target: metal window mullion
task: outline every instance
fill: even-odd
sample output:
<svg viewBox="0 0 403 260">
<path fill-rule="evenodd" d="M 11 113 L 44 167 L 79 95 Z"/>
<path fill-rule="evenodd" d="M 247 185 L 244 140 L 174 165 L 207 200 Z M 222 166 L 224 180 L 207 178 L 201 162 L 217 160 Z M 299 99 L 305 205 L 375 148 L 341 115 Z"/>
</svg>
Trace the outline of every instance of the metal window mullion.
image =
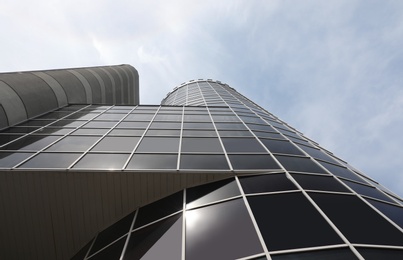
<svg viewBox="0 0 403 260">
<path fill-rule="evenodd" d="M 182 109 L 181 127 L 180 132 L 179 143 L 178 154 L 177 165 L 176 170 L 179 171 L 180 169 L 181 150 L 182 146 L 183 131 L 184 121 L 185 106 L 183 106 Z"/>
<path fill-rule="evenodd" d="M 135 215 L 134 215 L 132 223 L 131 223 L 127 238 L 126 239 L 124 246 L 122 250 L 121 256 L 120 256 L 119 260 L 123 260 L 123 258 L 125 254 L 132 232 L 132 228 L 133 229 L 136 218 L 137 218 L 138 212 L 140 209 L 139 207 L 136 211 Z"/>
<path fill-rule="evenodd" d="M 161 107 L 162 106 L 159 106 L 154 115 L 147 126 L 139 140 L 133 149 L 125 163 L 122 168 L 123 171 L 125 169 L 132 158 L 137 148 L 140 144 L 142 140 L 146 134 L 146 133 L 151 125 L 154 119 L 158 113 Z"/>
<path fill-rule="evenodd" d="M 86 124 L 89 121 L 84 121 L 83 124 L 80 125 L 74 128 L 69 132 L 63 135 L 59 138 L 49 144 L 41 149 L 35 152 L 30 156 L 25 159 L 12 167 L 11 168 L 11 169 L 15 169 L 24 163 L 31 159 L 38 154 L 43 151 L 49 148 L 49 147 L 63 139 L 69 135 L 77 129 Z M 89 105 L 85 107 L 76 111 L 51 123 L 52 124 L 65 118 L 66 117 L 78 112 L 87 107 L 91 105 Z M 23 135 L 26 136 L 31 135 L 31 133 L 26 134 L 28 135 Z M 49 136 L 53 136 L 51 135 L 46 135 Z"/>
<path fill-rule="evenodd" d="M 67 169 L 70 169 L 79 161 L 94 147 L 102 140 L 103 140 L 105 136 L 109 134 L 112 130 L 116 128 L 116 126 L 122 122 L 137 106 L 132 109 L 122 118 L 113 126 L 105 133 L 92 145 L 73 162 Z M 97 117 L 105 113 L 114 107 L 115 106 L 111 106 L 111 107 L 107 109 L 103 112 L 98 115 Z M 91 121 L 93 121 L 92 119 Z"/>
<path fill-rule="evenodd" d="M 251 208 L 239 180 L 238 176 L 234 176 L 235 179 L 239 189 L 241 193 L 242 198 L 245 205 L 250 218 L 255 229 L 255 231 L 257 235 L 262 247 L 265 254 L 267 258 L 267 260 L 271 260 L 271 255 L 270 257 L 269 251 L 267 247 L 256 220 L 254 216 Z"/>
</svg>

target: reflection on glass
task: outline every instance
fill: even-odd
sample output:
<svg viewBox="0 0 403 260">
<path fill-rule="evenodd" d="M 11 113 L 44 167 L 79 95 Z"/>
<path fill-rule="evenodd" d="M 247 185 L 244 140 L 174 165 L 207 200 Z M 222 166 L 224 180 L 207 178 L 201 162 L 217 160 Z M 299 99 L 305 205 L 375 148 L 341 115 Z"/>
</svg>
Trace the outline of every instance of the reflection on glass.
<svg viewBox="0 0 403 260">
<path fill-rule="evenodd" d="M 341 180 L 356 192 L 362 195 L 363 195 L 375 198 L 393 203 L 394 201 L 378 190 L 376 188 L 367 186 L 365 185 L 358 184 L 350 181 L 345 180 Z"/>
<path fill-rule="evenodd" d="M 40 153 L 26 162 L 19 166 L 18 168 L 66 168 L 70 166 L 81 154 L 77 153 Z"/>
<path fill-rule="evenodd" d="M 179 138 L 175 137 L 144 137 L 141 141 L 137 149 L 136 148 L 136 152 L 158 152 L 162 153 L 167 152 L 178 152 L 179 146 Z"/>
<path fill-rule="evenodd" d="M 131 234 L 129 242 L 123 260 L 139 259 L 145 260 L 168 259 L 181 259 L 182 249 L 182 224 L 183 220 L 180 213 L 171 217 L 158 222 L 142 229 L 136 231 Z"/>
<path fill-rule="evenodd" d="M 92 151 L 116 151 L 131 152 L 134 148 L 140 138 L 141 137 L 123 137 L 118 136 L 114 137 L 106 137 L 102 139 L 99 143 L 92 148 Z"/>
<path fill-rule="evenodd" d="M 240 195 L 240 192 L 236 183 L 234 179 L 230 177 L 230 179 L 210 183 L 192 188 L 187 189 L 186 194 L 187 208 L 197 207 L 204 204 L 236 196 Z"/>
<path fill-rule="evenodd" d="M 270 139 L 262 139 L 264 138 L 260 139 L 265 146 L 273 153 L 291 154 L 298 155 L 304 155 L 301 151 L 296 148 L 293 144 L 287 141 L 276 140 Z"/>
<path fill-rule="evenodd" d="M 237 199 L 222 203 L 186 211 L 186 259 L 194 260 L 217 259 L 234 259 L 256 254 L 263 252 L 260 243 L 253 225 L 242 199 Z"/>
<path fill-rule="evenodd" d="M 232 165 L 234 169 L 280 169 L 280 166 L 272 159 L 270 155 L 254 154 L 250 155 L 229 155 L 230 160 Z"/>
<path fill-rule="evenodd" d="M 104 169 L 106 170 L 121 169 L 125 163 L 129 156 L 129 154 L 93 154 L 89 153 L 84 156 L 77 164 L 75 164 L 73 168 L 96 169 Z"/>
<path fill-rule="evenodd" d="M 180 168 L 183 169 L 220 169 L 218 170 L 225 169 L 229 169 L 229 167 L 226 159 L 224 155 L 220 155 L 200 154 L 183 154 L 181 155 L 180 164 Z"/>
<path fill-rule="evenodd" d="M 218 138 L 187 138 L 187 137 L 182 139 L 182 147 L 181 151 L 184 152 L 207 152 L 214 153 L 218 152 L 223 153 L 223 151 L 220 143 Z"/>
<path fill-rule="evenodd" d="M 51 136 L 31 135 L 22 138 L 11 143 L 1 148 L 3 150 L 28 150 L 37 151 L 42 149 L 53 142 L 60 138 L 60 136 Z"/>
<path fill-rule="evenodd" d="M 275 156 L 279 161 L 285 168 L 286 170 L 291 171 L 307 172 L 320 173 L 327 174 L 323 169 L 308 158 L 299 157 L 283 156 Z"/>
<path fill-rule="evenodd" d="M 333 177 L 329 176 L 323 176 L 304 174 L 292 174 L 293 178 L 295 178 L 302 188 L 308 190 L 313 190 L 332 191 L 347 192 L 351 192 L 346 188 Z"/>
<path fill-rule="evenodd" d="M 119 240 L 101 251 L 90 258 L 92 260 L 96 260 L 115 259 L 118 260 L 121 254 L 126 240 L 126 235 Z"/>
<path fill-rule="evenodd" d="M 54 144 L 47 149 L 47 151 L 85 151 L 95 143 L 100 137 L 84 136 L 67 136 L 58 142 Z"/>
<path fill-rule="evenodd" d="M 261 152 L 266 153 L 266 151 L 263 147 L 256 139 L 252 138 L 222 138 L 222 141 L 224 145 L 226 150 L 228 153 L 233 152 Z"/>
<path fill-rule="evenodd" d="M 337 166 L 329 163 L 321 162 L 319 163 L 321 164 L 332 173 L 336 175 L 337 176 L 346 178 L 360 182 L 367 183 L 357 175 L 350 171 L 346 168 Z"/>
<path fill-rule="evenodd" d="M 0 168 L 9 168 L 13 167 L 33 154 L 34 153 L 2 153 L 4 152 L 0 153 Z"/>
<path fill-rule="evenodd" d="M 370 203 L 380 211 L 397 224 L 402 228 L 403 228 L 403 207 L 400 207 L 388 204 L 373 200 L 368 199 L 366 200 Z"/>
<path fill-rule="evenodd" d="M 176 169 L 177 167 L 177 160 L 178 156 L 175 154 L 134 154 L 127 167 L 127 169 Z"/>
<path fill-rule="evenodd" d="M 297 190 L 296 186 L 283 174 L 267 174 L 265 175 L 254 176 L 246 177 L 240 177 L 240 181 L 242 186 L 245 193 L 254 193 L 269 192 L 289 190 Z"/>
<path fill-rule="evenodd" d="M 367 260 L 377 260 L 381 259 L 394 260 L 398 260 L 403 259 L 403 250 L 401 249 L 394 249 L 374 248 L 364 248 L 356 247 L 360 254 Z"/>
</svg>

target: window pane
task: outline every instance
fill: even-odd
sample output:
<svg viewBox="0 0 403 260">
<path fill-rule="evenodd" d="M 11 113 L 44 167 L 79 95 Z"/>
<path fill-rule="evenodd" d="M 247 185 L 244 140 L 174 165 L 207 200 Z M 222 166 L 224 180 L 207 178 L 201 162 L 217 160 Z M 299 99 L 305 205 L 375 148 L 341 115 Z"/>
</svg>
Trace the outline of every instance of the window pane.
<svg viewBox="0 0 403 260">
<path fill-rule="evenodd" d="M 66 168 L 70 166 L 81 154 L 77 153 L 40 153 L 17 168 Z"/>
<path fill-rule="evenodd" d="M 296 260 L 294 259 L 303 260 L 321 259 L 332 260 L 341 260 L 339 259 L 348 260 L 353 260 L 358 259 L 351 251 L 349 248 L 339 248 L 335 249 L 319 250 L 315 251 L 305 252 L 292 253 L 280 255 L 271 255 L 272 260 Z"/>
<path fill-rule="evenodd" d="M 59 136 L 39 136 L 31 135 L 22 138 L 11 143 L 1 148 L 3 150 L 28 150 L 37 151 L 42 149 L 55 141 L 61 137 Z"/>
<path fill-rule="evenodd" d="M 245 193 L 252 193 L 269 192 L 289 190 L 297 190 L 296 186 L 287 178 L 285 174 L 268 174 L 264 175 L 245 177 L 239 177 L 242 186 Z"/>
<path fill-rule="evenodd" d="M 71 135 L 104 135 L 109 129 L 104 128 L 104 129 L 97 128 L 99 129 L 91 128 L 80 128 L 73 132 Z"/>
<path fill-rule="evenodd" d="M 337 176 L 346 178 L 360 182 L 366 183 L 362 179 L 352 172 L 347 169 L 343 167 L 341 167 L 331 164 L 323 162 L 320 162 L 320 165 L 321 164 L 332 173 L 336 175 Z"/>
<path fill-rule="evenodd" d="M 302 145 L 297 145 L 307 153 L 313 157 L 316 158 L 324 160 L 331 162 L 336 163 L 332 158 L 323 152 L 318 149 Z"/>
<path fill-rule="evenodd" d="M 351 192 L 346 188 L 334 178 L 330 176 L 320 176 L 316 175 L 300 174 L 291 174 L 301 186 L 303 189 L 310 190 L 332 191 L 347 192 Z"/>
<path fill-rule="evenodd" d="M 138 141 L 139 141 L 140 137 L 119 137 L 115 136 L 117 137 L 106 137 L 101 140 L 93 149 L 92 147 L 92 151 L 118 151 L 131 152 L 134 148 Z"/>
<path fill-rule="evenodd" d="M 136 151 L 139 152 L 158 152 L 162 153 L 167 152 L 178 152 L 179 146 L 179 138 L 161 137 L 144 137 L 140 143 Z"/>
<path fill-rule="evenodd" d="M 290 171 L 310 172 L 327 174 L 325 171 L 308 158 L 297 157 L 279 156 L 275 156 L 284 167 L 289 171 Z"/>
<path fill-rule="evenodd" d="M 280 250 L 337 244 L 341 244 L 343 242 L 310 202 L 300 193 L 286 193 L 282 194 L 274 194 L 270 195 L 247 197 L 263 237 L 269 250 Z"/>
<path fill-rule="evenodd" d="M 186 196 L 187 208 L 197 207 L 202 205 L 208 203 L 240 195 L 240 192 L 234 178 L 229 179 L 215 182 L 202 185 L 192 188 L 186 189 Z"/>
<path fill-rule="evenodd" d="M 374 260 L 385 259 L 396 260 L 403 259 L 403 250 L 396 249 L 392 249 L 372 248 L 362 248 L 356 247 L 360 254 L 367 260 Z"/>
<path fill-rule="evenodd" d="M 187 154 L 183 154 L 181 155 L 180 164 L 180 168 L 183 169 L 229 169 L 229 167 L 226 159 L 224 155 L 219 155 L 197 154 L 193 154 L 191 155 Z"/>
<path fill-rule="evenodd" d="M 86 154 L 73 168 L 97 169 L 103 169 L 108 170 L 117 169 L 121 169 L 128 158 L 130 154 Z"/>
<path fill-rule="evenodd" d="M 375 188 L 364 185 L 359 184 L 352 182 L 344 180 L 341 180 L 356 192 L 362 195 L 363 195 L 375 198 L 393 203 L 394 201 L 385 195 Z"/>
<path fill-rule="evenodd" d="M 103 250 L 92 257 L 89 259 L 94 260 L 103 260 L 107 259 L 109 260 L 114 259 L 118 260 L 121 254 L 126 240 L 126 236 L 125 236 L 113 244 L 104 249 Z"/>
<path fill-rule="evenodd" d="M 33 154 L 34 153 L 6 153 L 2 152 L 1 154 L 0 152 L 0 168 L 9 168 L 13 167 Z"/>
<path fill-rule="evenodd" d="M 396 206 L 380 202 L 369 199 L 366 200 L 370 203 L 385 215 L 390 219 L 400 226 L 402 229 L 403 227 L 403 208 L 401 207 Z"/>
<path fill-rule="evenodd" d="M 319 206 L 351 243 L 390 245 L 403 245 L 403 234 L 384 219 L 367 205 L 355 196 L 328 194 L 319 194 L 311 193 L 310 195 Z"/>
<path fill-rule="evenodd" d="M 186 259 L 192 260 L 221 259 L 235 259 L 264 252 L 263 251 L 251 220 L 242 199 L 238 199 L 193 210 L 187 210 L 186 215 Z M 208 234 L 208 239 L 205 238 Z"/>
<path fill-rule="evenodd" d="M 258 152 L 267 153 L 265 149 L 263 147 L 256 139 L 252 138 L 222 138 L 222 141 L 224 145 L 226 150 L 228 153 L 235 152 Z"/>
<path fill-rule="evenodd" d="M 290 154 L 299 155 L 304 155 L 301 151 L 297 149 L 294 145 L 287 141 L 276 140 L 268 139 L 262 139 L 264 138 L 260 139 L 265 146 L 271 151 L 269 152 L 276 153 Z"/>
<path fill-rule="evenodd" d="M 250 155 L 229 155 L 229 158 L 231 162 L 233 169 L 280 169 L 280 166 L 272 159 L 270 155 L 254 154 Z"/>
<path fill-rule="evenodd" d="M 179 211 L 183 210 L 183 191 L 179 191 L 169 196 L 140 208 L 135 222 L 134 229 L 135 229 L 149 223 Z"/>
<path fill-rule="evenodd" d="M 129 163 L 127 167 L 127 169 L 176 169 L 177 167 L 177 157 L 179 157 L 175 154 L 134 154 L 133 157 Z"/>
<path fill-rule="evenodd" d="M 180 135 L 180 131 L 178 128 L 177 130 L 173 129 L 163 130 L 165 129 L 154 129 L 156 130 L 151 129 L 147 131 L 146 136 L 178 136 Z"/>
<path fill-rule="evenodd" d="M 123 259 L 125 260 L 140 259 L 145 260 L 168 259 L 181 259 L 182 250 L 182 218 L 180 213 L 171 217 L 134 232 L 132 233 Z"/>
<path fill-rule="evenodd" d="M 100 137 L 82 136 L 67 136 L 60 141 L 51 146 L 46 150 L 48 151 L 85 151 L 91 147 Z"/>
<path fill-rule="evenodd" d="M 205 130 L 183 130 L 183 136 L 190 136 L 207 137 L 216 137 L 217 135 L 215 131 Z"/>
<path fill-rule="evenodd" d="M 216 152 L 223 153 L 223 151 L 220 143 L 218 138 L 183 138 L 182 141 L 182 147 L 181 151 L 184 152 L 212 152 L 210 153 Z"/>
<path fill-rule="evenodd" d="M 111 135 L 117 135 L 134 136 L 142 136 L 142 135 L 144 132 L 144 130 L 136 129 L 114 129 L 108 134 Z"/>
</svg>

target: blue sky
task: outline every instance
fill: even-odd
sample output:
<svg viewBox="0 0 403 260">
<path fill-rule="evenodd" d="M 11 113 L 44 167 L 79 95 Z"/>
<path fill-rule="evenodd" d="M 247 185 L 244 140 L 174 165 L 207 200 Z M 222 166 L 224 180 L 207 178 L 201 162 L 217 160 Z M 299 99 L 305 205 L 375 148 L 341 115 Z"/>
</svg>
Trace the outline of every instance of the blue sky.
<svg viewBox="0 0 403 260">
<path fill-rule="evenodd" d="M 0 4 L 1 30 L 0 48 L 1 52 L 0 71 L 17 71 L 130 63 L 139 70 L 141 100 L 142 104 L 156 104 L 175 86 L 187 80 L 198 78 L 210 78 L 223 81 L 316 141 L 321 145 L 398 194 L 403 196 L 403 86 L 403 0 L 364 1 L 347 0 L 307 1 L 235 1 L 189 1 L 181 0 L 171 1 L 97 0 L 79 1 L 51 0 L 21 1 L 3 0 Z"/>
</svg>

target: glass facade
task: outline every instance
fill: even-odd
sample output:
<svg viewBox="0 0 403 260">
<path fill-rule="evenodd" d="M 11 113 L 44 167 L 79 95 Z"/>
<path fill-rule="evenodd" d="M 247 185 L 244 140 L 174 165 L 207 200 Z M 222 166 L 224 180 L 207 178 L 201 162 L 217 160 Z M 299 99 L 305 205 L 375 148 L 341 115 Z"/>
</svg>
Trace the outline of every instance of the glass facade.
<svg viewBox="0 0 403 260">
<path fill-rule="evenodd" d="M 183 189 L 169 196 L 138 208 L 132 213 L 101 232 L 71 259 L 311 259 L 403 259 L 403 201 L 373 180 L 359 172 L 278 118 L 225 84 L 211 80 L 196 80 L 182 84 L 167 95 L 160 105 L 134 106 L 72 105 L 50 112 L 0 132 L 0 169 L 18 171 L 34 170 L 103 171 L 119 174 L 134 174 L 148 172 L 190 175 L 201 172 L 216 174 L 231 174 L 230 178 Z"/>
</svg>

